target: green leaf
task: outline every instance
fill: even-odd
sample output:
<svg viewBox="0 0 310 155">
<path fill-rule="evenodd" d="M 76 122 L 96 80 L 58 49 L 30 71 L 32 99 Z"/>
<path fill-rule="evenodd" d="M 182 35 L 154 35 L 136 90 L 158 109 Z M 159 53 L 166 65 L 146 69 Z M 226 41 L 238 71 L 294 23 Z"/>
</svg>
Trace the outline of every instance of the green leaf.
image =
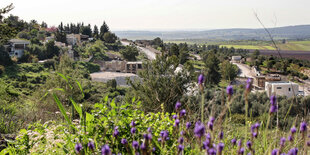
<svg viewBox="0 0 310 155">
<path fill-rule="evenodd" d="M 67 122 L 69 125 L 72 125 L 72 123 L 69 119 L 63 106 L 58 97 L 54 94 L 53 93 L 54 99 L 55 101 L 59 108 L 59 109 Z"/>
<path fill-rule="evenodd" d="M 66 76 L 58 72 L 56 73 L 63 78 L 68 84 L 71 89 L 72 89 L 72 87 L 69 82 Z M 69 78 L 70 78 L 70 77 L 69 76 Z"/>
<path fill-rule="evenodd" d="M 83 99 L 85 95 L 84 94 L 83 89 L 80 83 L 76 80 L 76 82 L 80 89 L 82 93 Z"/>
<path fill-rule="evenodd" d="M 70 97 L 69 98 L 73 105 L 75 109 L 78 113 L 81 119 L 83 118 L 82 112 L 82 108 Z"/>
</svg>

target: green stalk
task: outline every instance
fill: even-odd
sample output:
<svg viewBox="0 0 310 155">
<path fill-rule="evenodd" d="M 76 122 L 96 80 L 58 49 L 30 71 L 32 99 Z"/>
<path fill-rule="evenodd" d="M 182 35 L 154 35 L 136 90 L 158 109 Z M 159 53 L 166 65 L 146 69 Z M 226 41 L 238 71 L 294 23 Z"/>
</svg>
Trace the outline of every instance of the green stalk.
<svg viewBox="0 0 310 155">
<path fill-rule="evenodd" d="M 202 90 L 202 94 L 201 105 L 201 121 L 203 124 L 204 112 L 204 102 L 205 98 Z"/>
<path fill-rule="evenodd" d="M 247 124 L 248 110 L 248 105 L 247 94 L 245 97 L 245 131 L 247 131 Z M 245 138 L 247 141 L 247 132 L 245 132 Z"/>
<path fill-rule="evenodd" d="M 267 134 L 270 121 L 271 115 L 269 114 L 267 122 L 266 126 L 267 125 L 265 129 L 264 138 L 264 145 L 265 143 L 264 147 L 266 151 L 267 143 Z"/>
</svg>

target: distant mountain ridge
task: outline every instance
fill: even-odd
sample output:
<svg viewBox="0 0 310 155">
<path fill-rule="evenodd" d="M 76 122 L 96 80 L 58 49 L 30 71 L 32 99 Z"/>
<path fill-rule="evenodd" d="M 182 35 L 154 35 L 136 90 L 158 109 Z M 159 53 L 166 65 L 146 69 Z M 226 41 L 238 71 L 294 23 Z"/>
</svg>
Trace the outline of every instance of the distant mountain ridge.
<svg viewBox="0 0 310 155">
<path fill-rule="evenodd" d="M 140 39 L 153 39 L 159 37 L 165 40 L 176 40 L 189 39 L 224 40 L 269 40 L 269 38 L 265 30 L 261 28 L 259 29 L 235 28 L 231 29 L 219 29 L 200 31 L 115 31 L 116 35 L 121 38 L 125 38 L 133 40 Z M 267 28 L 275 39 L 290 39 L 294 40 L 305 39 L 310 39 L 310 25 L 298 25 L 296 26 L 290 26 L 271 28 Z"/>
</svg>

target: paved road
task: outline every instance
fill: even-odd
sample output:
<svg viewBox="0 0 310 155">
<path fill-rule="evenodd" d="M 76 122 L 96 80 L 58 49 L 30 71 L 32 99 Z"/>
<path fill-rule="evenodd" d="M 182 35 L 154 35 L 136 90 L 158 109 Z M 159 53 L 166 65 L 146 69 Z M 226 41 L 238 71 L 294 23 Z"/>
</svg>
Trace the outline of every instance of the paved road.
<svg viewBox="0 0 310 155">
<path fill-rule="evenodd" d="M 248 77 L 253 78 L 254 73 L 252 73 L 251 68 L 244 64 L 238 63 L 232 63 L 238 66 L 239 70 L 238 76 L 239 75 L 241 77 Z"/>
<path fill-rule="evenodd" d="M 156 55 L 155 52 L 154 52 L 147 48 L 138 46 L 136 47 L 142 52 L 146 54 L 149 60 L 153 60 L 156 59 Z M 121 41 L 122 44 L 126 46 L 131 44 L 129 42 Z"/>
</svg>

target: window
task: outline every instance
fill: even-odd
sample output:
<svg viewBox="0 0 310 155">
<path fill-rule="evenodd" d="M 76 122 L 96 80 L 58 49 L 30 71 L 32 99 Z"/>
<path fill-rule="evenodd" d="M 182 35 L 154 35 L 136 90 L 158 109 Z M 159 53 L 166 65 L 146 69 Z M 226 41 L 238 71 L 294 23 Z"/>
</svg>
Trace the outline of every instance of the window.
<svg viewBox="0 0 310 155">
<path fill-rule="evenodd" d="M 138 69 L 141 69 L 142 68 L 142 64 L 138 64 Z"/>
<path fill-rule="evenodd" d="M 288 88 L 288 91 L 291 91 L 291 88 Z"/>
<path fill-rule="evenodd" d="M 282 87 L 278 87 L 275 89 L 282 89 Z"/>
</svg>

